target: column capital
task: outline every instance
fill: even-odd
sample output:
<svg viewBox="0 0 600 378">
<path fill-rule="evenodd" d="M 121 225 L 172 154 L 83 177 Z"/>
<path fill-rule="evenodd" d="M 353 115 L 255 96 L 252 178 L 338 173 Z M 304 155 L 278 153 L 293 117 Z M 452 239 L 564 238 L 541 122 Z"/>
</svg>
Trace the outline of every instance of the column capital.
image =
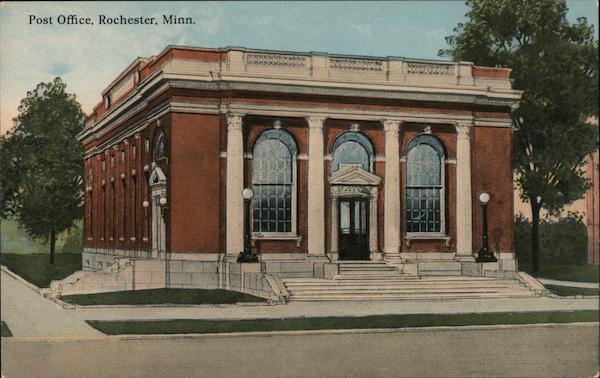
<svg viewBox="0 0 600 378">
<path fill-rule="evenodd" d="M 243 115 L 244 114 L 231 113 L 227 113 L 226 116 L 227 124 L 227 128 L 230 130 L 241 130 L 243 122 L 242 123 Z"/>
<path fill-rule="evenodd" d="M 468 139 L 470 138 L 470 134 L 473 127 L 473 123 L 469 121 L 464 121 L 466 122 L 459 122 L 455 123 L 455 127 L 457 134 L 457 138 L 461 138 Z"/>
<path fill-rule="evenodd" d="M 306 119 L 308 123 L 309 128 L 311 129 L 318 130 L 322 130 L 324 122 L 326 119 L 326 117 L 320 116 L 307 116 Z"/>
<path fill-rule="evenodd" d="M 403 121 L 390 119 L 385 119 L 383 120 L 382 120 L 385 136 L 393 136 L 397 138 L 399 133 L 400 126 L 402 122 Z"/>
</svg>

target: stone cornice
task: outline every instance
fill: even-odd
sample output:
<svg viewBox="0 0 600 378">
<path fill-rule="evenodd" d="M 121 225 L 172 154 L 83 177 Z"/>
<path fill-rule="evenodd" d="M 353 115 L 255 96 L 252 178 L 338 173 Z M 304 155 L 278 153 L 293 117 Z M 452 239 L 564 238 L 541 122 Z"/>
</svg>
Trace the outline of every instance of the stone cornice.
<svg viewBox="0 0 600 378">
<path fill-rule="evenodd" d="M 488 88 L 472 86 L 443 86 L 433 87 L 409 85 L 393 85 L 389 83 L 353 83 L 346 81 L 304 81 L 285 79 L 270 80 L 266 78 L 231 77 L 232 80 L 209 80 L 205 77 L 199 76 L 193 79 L 187 76 L 157 72 L 143 82 L 133 91 L 91 125 L 86 127 L 80 134 L 80 139 L 85 139 L 88 134 L 99 131 L 107 123 L 120 123 L 124 120 L 120 115 L 128 112 L 135 106 L 145 106 L 152 92 L 153 97 L 169 88 L 177 88 L 196 89 L 214 91 L 250 91 L 257 92 L 346 97 L 437 102 L 482 105 L 505 106 L 514 107 L 520 95 L 519 91 L 507 90 L 492 91 Z"/>
</svg>

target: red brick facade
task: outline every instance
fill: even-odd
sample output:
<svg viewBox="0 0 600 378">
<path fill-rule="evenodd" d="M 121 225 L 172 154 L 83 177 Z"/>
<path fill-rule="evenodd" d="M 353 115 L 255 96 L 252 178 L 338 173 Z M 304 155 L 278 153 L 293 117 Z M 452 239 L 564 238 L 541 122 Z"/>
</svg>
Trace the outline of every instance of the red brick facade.
<svg viewBox="0 0 600 378">
<path fill-rule="evenodd" d="M 409 89 L 405 97 L 387 96 L 386 87 L 368 88 L 368 83 L 357 85 L 361 93 L 350 95 L 324 91 L 310 90 L 318 84 L 305 83 L 307 90 L 282 89 L 269 80 L 286 74 L 276 71 L 265 80 L 271 87 L 243 83 L 238 86 L 214 85 L 214 72 L 202 72 L 199 86 L 188 75 L 177 76 L 179 70 L 190 70 L 191 65 L 234 65 L 231 51 L 224 49 L 194 49 L 170 47 L 156 57 L 137 60 L 102 93 L 107 99 L 93 109 L 81 138 L 85 144 L 85 247 L 91 250 L 129 251 L 150 254 L 152 250 L 152 202 L 148 180 L 154 167 L 161 167 L 167 179 L 166 204 L 162 210 L 166 228 L 166 253 L 225 254 L 227 240 L 226 209 L 227 135 L 228 131 L 226 115 L 233 110 L 243 115 L 244 187 L 252 186 L 252 150 L 257 137 L 279 120 L 282 129 L 291 134 L 297 145 L 296 218 L 299 240 L 257 240 L 254 247 L 260 254 L 279 253 L 307 254 L 307 215 L 308 201 L 309 128 L 304 113 L 318 112 L 326 118 L 323 127 L 325 166 L 325 254 L 331 244 L 329 178 L 333 175 L 330 157 L 334 140 L 353 124 L 358 124 L 358 130 L 370 140 L 374 151 L 373 174 L 382 178 L 377 200 L 378 250 L 384 251 L 385 223 L 384 189 L 386 156 L 383 120 L 397 114 L 401 121 L 399 134 L 400 180 L 399 184 L 401 224 L 400 230 L 401 252 L 425 252 L 456 253 L 457 142 L 456 119 L 473 124 L 470 139 L 472 206 L 472 244 L 475 251 L 481 244 L 481 209 L 476 197 L 479 192 L 488 191 L 492 198 L 489 208 L 491 250 L 500 253 L 510 253 L 512 248 L 512 216 L 513 210 L 510 113 L 518 95 L 507 86 L 509 70 L 470 66 L 471 87 L 465 89 L 459 84 L 440 85 L 465 99 L 436 97 L 435 90 Z M 407 245 L 405 238 L 405 189 L 407 145 L 412 138 L 426 132 L 440 140 L 445 152 L 444 169 L 445 234 L 451 240 L 417 240 Z M 491 83 L 500 82 L 498 101 L 480 101 L 486 94 L 468 92 Z M 157 137 L 161 132 L 166 136 L 166 157 L 158 161 L 152 156 Z M 131 89 L 123 86 L 128 79 L 132 84 Z M 510 101 L 501 100 L 504 95 L 512 95 Z M 423 69 L 434 70 L 428 62 Z M 386 96 L 372 95 L 378 90 Z"/>
</svg>

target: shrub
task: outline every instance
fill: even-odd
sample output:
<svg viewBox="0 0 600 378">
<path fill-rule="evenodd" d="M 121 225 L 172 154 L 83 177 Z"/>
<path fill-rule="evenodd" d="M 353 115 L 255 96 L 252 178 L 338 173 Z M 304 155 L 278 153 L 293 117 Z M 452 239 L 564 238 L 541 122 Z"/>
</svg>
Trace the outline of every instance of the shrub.
<svg viewBox="0 0 600 378">
<path fill-rule="evenodd" d="M 547 217 L 540 222 L 539 234 L 540 240 L 540 260 L 542 264 L 570 264 L 585 265 L 587 258 L 587 231 L 581 216 L 575 213 L 569 213 L 568 215 L 557 220 L 553 220 Z M 516 255 L 522 265 L 529 265 L 531 262 L 531 222 L 518 213 L 514 220 L 514 244 Z"/>
</svg>

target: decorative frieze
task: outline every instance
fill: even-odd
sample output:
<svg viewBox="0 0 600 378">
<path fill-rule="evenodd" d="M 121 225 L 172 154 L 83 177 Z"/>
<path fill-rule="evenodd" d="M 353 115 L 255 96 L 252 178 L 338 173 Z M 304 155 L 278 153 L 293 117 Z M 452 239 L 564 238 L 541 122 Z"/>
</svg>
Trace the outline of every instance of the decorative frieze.
<svg viewBox="0 0 600 378">
<path fill-rule="evenodd" d="M 341 70 L 360 71 L 383 71 L 383 61 L 379 60 L 370 59 L 348 58 L 329 58 L 329 67 L 333 69 Z"/>
<path fill-rule="evenodd" d="M 291 67 L 298 68 L 306 66 L 306 57 L 303 56 L 293 55 L 273 54 L 257 53 L 246 53 L 246 65 L 261 65 L 266 66 L 287 67 Z"/>
</svg>

